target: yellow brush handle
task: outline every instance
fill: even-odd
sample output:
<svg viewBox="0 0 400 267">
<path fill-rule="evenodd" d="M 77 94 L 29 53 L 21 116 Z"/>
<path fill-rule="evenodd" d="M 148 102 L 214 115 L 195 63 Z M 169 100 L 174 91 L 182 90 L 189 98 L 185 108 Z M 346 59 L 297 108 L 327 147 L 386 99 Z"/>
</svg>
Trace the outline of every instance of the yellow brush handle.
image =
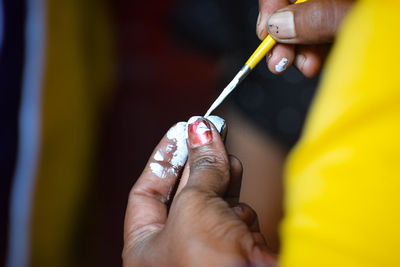
<svg viewBox="0 0 400 267">
<path fill-rule="evenodd" d="M 254 69 L 256 66 L 265 56 L 273 47 L 276 43 L 276 41 L 269 35 L 268 35 L 259 46 L 251 56 L 245 64 L 246 65 L 250 67 L 250 69 Z M 306 0 L 299 0 L 294 3 L 296 4 L 308 1 Z"/>
</svg>

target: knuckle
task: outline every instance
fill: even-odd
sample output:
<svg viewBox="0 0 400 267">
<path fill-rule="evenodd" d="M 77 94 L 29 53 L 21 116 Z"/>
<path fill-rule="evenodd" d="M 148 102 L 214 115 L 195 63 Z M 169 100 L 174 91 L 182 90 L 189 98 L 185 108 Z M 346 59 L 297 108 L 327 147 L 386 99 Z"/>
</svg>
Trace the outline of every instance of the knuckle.
<svg viewBox="0 0 400 267">
<path fill-rule="evenodd" d="M 186 186 L 179 194 L 177 200 L 177 205 L 181 206 L 181 211 L 185 211 L 186 209 L 190 209 L 199 205 L 205 202 L 206 195 L 197 188 L 190 186 Z"/>
<path fill-rule="evenodd" d="M 309 25 L 312 31 L 313 30 L 318 30 L 325 24 L 326 20 L 326 12 L 320 4 L 316 4 L 311 7 L 311 10 L 308 17 L 310 22 Z"/>
<path fill-rule="evenodd" d="M 203 155 L 193 160 L 191 164 L 191 170 L 201 170 L 212 169 L 224 175 L 229 172 L 229 165 L 227 160 L 225 157 L 218 155 Z"/>
<path fill-rule="evenodd" d="M 200 197 L 198 196 L 201 196 L 201 193 L 197 189 L 193 187 L 188 186 L 184 188 L 179 195 L 179 199 L 180 198 L 184 200 L 196 199 Z"/>
<path fill-rule="evenodd" d="M 336 21 L 335 9 L 330 2 L 327 7 L 325 2 L 316 3 L 310 6 L 310 11 L 307 15 L 309 23 L 308 22 L 309 31 L 315 33 L 321 37 L 330 36 L 334 30 L 336 25 L 335 21 Z"/>
</svg>

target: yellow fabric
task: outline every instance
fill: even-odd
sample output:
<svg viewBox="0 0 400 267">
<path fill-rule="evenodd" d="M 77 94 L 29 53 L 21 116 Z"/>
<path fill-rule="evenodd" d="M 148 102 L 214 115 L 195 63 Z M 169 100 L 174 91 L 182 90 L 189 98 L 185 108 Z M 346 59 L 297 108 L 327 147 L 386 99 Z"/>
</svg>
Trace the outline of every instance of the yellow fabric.
<svg viewBox="0 0 400 267">
<path fill-rule="evenodd" d="M 371 0 L 358 2 L 346 20 L 325 70 L 325 74 L 320 89 L 310 113 L 302 139 L 291 155 L 287 168 L 286 183 L 287 197 L 285 206 L 287 216 L 282 225 L 283 247 L 281 262 L 283 267 L 304 266 L 310 267 L 317 266 L 353 266 L 400 266 L 400 75 L 398 65 L 400 61 L 400 5 L 399 1 L 382 1 Z"/>
<path fill-rule="evenodd" d="M 41 153 L 35 193 L 32 223 L 32 266 L 82 266 L 89 255 L 82 255 L 79 250 L 84 246 L 79 233 L 82 227 L 89 193 L 93 160 L 96 150 L 96 144 L 99 134 L 98 127 L 104 105 L 111 85 L 111 38 L 106 1 L 90 0 L 48 0 L 46 5 L 47 17 L 47 37 L 43 92 Z"/>
</svg>

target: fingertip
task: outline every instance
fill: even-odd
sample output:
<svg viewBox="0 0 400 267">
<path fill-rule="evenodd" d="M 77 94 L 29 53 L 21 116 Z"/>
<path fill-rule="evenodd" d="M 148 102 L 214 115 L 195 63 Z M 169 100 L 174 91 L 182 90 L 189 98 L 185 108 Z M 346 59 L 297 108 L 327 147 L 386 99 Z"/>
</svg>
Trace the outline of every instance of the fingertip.
<svg viewBox="0 0 400 267">
<path fill-rule="evenodd" d="M 321 67 L 321 63 L 319 59 L 310 55 L 298 54 L 294 62 L 295 66 L 299 69 L 299 71 L 303 73 L 306 77 L 311 78 L 317 75 Z"/>
<path fill-rule="evenodd" d="M 255 231 L 258 230 L 258 217 L 255 211 L 248 205 L 244 203 L 239 203 L 234 207 L 232 209 L 239 218 L 241 220 L 250 228 Z"/>
<path fill-rule="evenodd" d="M 269 19 L 265 18 L 266 16 L 261 13 L 259 15 L 258 21 L 256 27 L 256 32 L 258 37 L 261 41 L 265 39 L 266 38 L 268 34 L 267 21 Z"/>
<path fill-rule="evenodd" d="M 190 174 L 187 183 L 193 187 L 201 188 L 201 191 L 216 194 L 223 194 L 225 191 L 229 182 L 230 177 L 229 169 L 230 171 L 229 160 L 222 139 L 216 127 L 208 120 L 202 117 L 198 117 L 188 121 L 189 169 L 190 167 Z"/>
<path fill-rule="evenodd" d="M 263 40 L 267 37 L 268 33 L 268 20 L 270 15 L 277 10 L 286 6 L 288 1 L 284 0 L 277 0 L 273 1 L 259 0 L 259 11 L 260 17 L 258 21 L 256 30 L 258 38 L 261 40 Z"/>
<path fill-rule="evenodd" d="M 188 152 L 186 142 L 186 122 L 178 122 L 170 128 L 166 134 L 162 139 L 153 152 L 149 160 L 145 169 L 145 173 L 147 171 L 156 177 L 167 180 L 172 179 L 176 179 L 185 163 L 187 158 Z"/>
<path fill-rule="evenodd" d="M 211 125 L 214 125 L 217 131 L 223 136 L 223 132 L 225 131 L 226 127 L 226 121 L 222 118 L 218 116 L 212 115 L 208 116 L 205 118 L 213 124 Z"/>
<path fill-rule="evenodd" d="M 271 55 L 267 60 L 268 67 L 271 72 L 278 75 L 283 73 L 292 65 L 294 58 L 295 54 L 294 53 L 294 48 L 292 45 L 280 44 L 275 47 L 274 48 Z"/>
<path fill-rule="evenodd" d="M 231 172 L 232 174 L 237 176 L 241 176 L 241 175 L 243 171 L 243 166 L 241 162 L 237 157 L 233 155 L 228 155 L 229 159 Z"/>
</svg>

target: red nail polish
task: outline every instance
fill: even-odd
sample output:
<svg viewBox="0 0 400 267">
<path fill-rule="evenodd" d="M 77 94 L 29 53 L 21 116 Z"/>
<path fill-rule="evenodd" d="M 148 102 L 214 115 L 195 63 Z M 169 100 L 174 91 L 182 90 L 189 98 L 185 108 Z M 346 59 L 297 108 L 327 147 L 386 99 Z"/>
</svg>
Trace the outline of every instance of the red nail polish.
<svg viewBox="0 0 400 267">
<path fill-rule="evenodd" d="M 205 145 L 211 143 L 212 139 L 212 133 L 211 128 L 208 122 L 202 118 L 199 118 L 193 122 L 189 121 L 188 130 L 189 134 L 188 138 L 191 145 L 196 146 L 200 146 Z"/>
</svg>

